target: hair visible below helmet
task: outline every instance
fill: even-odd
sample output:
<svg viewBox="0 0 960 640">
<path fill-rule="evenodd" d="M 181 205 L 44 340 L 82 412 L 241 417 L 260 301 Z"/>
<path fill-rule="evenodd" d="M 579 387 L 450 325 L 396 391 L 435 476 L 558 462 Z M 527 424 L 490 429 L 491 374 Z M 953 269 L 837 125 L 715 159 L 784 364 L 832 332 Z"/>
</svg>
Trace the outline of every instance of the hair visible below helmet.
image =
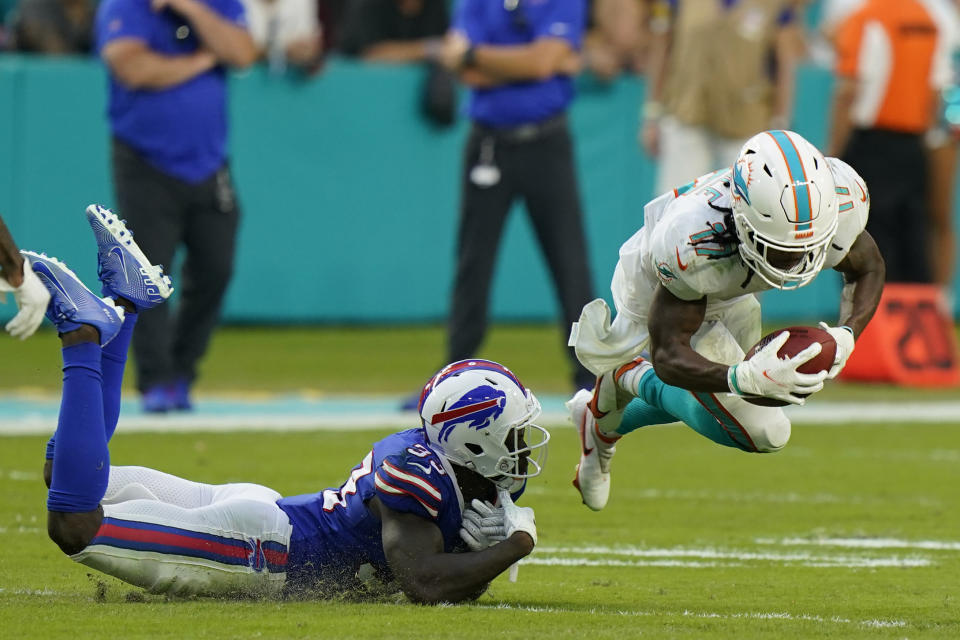
<svg viewBox="0 0 960 640">
<path fill-rule="evenodd" d="M 427 440 L 434 449 L 453 463 L 468 468 L 491 480 L 500 487 L 508 489 L 514 488 L 518 480 L 536 476 L 541 472 L 546 456 L 546 446 L 551 434 L 533 422 L 541 412 L 539 401 L 508 369 L 495 362 L 483 360 L 464 360 L 447 365 L 431 378 L 421 393 L 419 411 Z M 533 443 L 527 442 L 532 436 L 537 440 Z"/>
<path fill-rule="evenodd" d="M 822 153 L 801 136 L 791 131 L 772 130 L 760 133 L 749 139 L 742 148 L 733 167 L 731 191 L 734 220 L 741 257 L 765 282 L 778 289 L 795 289 L 811 282 L 823 266 L 830 243 L 837 230 L 838 220 L 834 177 Z M 789 268 L 771 264 L 772 256 L 780 260 L 791 257 Z"/>
</svg>

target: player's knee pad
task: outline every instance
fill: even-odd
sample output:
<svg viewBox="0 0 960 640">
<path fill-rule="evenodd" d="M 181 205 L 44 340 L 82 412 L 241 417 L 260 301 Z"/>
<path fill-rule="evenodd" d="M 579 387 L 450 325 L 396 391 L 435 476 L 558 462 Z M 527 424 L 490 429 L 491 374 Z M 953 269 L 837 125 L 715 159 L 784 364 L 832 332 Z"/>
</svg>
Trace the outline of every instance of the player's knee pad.
<svg viewBox="0 0 960 640">
<path fill-rule="evenodd" d="M 789 440 L 791 433 L 791 423 L 782 410 L 779 410 L 759 425 L 749 425 L 748 430 L 756 448 L 757 452 L 776 452 L 783 448 Z"/>
<path fill-rule="evenodd" d="M 719 397 L 721 403 L 739 424 L 742 429 L 749 436 L 753 451 L 762 453 L 769 452 L 775 452 L 783 448 L 789 440 L 791 433 L 791 422 L 781 407 L 765 407 L 752 404 L 737 396 L 730 394 L 726 394 Z"/>
</svg>

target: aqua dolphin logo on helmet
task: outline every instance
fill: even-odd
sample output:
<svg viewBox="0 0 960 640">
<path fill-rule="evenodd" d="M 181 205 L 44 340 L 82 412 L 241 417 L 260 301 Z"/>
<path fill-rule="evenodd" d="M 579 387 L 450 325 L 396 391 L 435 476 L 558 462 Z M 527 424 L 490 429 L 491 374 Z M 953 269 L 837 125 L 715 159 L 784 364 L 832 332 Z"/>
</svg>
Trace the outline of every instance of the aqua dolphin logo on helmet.
<svg viewBox="0 0 960 640">
<path fill-rule="evenodd" d="M 443 411 L 432 416 L 431 424 L 435 425 L 442 423 L 438 437 L 440 442 L 446 441 L 455 426 L 466 422 L 466 427 L 479 430 L 487 427 L 502 414 L 506 405 L 507 397 L 505 392 L 495 389 L 489 385 L 482 385 L 469 391 L 458 401 Z"/>
<path fill-rule="evenodd" d="M 742 158 L 735 164 L 733 172 L 733 184 L 736 194 L 745 200 L 749 206 L 750 200 L 748 188 L 749 184 L 749 175 L 750 169 L 749 162 Z M 747 178 L 744 178 L 742 168 L 744 165 L 747 169 Z"/>
</svg>

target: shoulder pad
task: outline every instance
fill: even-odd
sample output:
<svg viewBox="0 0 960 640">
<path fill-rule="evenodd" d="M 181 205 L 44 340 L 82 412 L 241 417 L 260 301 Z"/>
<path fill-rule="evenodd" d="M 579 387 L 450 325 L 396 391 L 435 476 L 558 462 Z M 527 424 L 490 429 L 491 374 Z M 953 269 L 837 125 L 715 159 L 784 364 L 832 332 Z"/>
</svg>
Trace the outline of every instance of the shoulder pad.
<svg viewBox="0 0 960 640">
<path fill-rule="evenodd" d="M 415 445 L 395 454 L 384 457 L 375 473 L 375 485 L 378 496 L 386 506 L 397 511 L 415 513 L 433 518 L 438 516 L 444 497 L 445 489 L 450 480 L 435 453 L 421 445 Z"/>
</svg>

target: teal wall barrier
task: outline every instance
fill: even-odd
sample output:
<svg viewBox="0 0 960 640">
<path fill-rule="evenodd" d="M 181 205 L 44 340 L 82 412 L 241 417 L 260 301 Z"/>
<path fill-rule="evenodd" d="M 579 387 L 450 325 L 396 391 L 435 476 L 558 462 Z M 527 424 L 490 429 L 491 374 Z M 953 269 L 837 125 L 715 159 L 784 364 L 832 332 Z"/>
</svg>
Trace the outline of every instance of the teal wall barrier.
<svg viewBox="0 0 960 640">
<path fill-rule="evenodd" d="M 232 162 L 244 213 L 235 276 L 226 303 L 225 320 L 235 322 L 414 322 L 442 320 L 446 315 L 453 272 L 461 144 L 468 128 L 466 122 L 442 131 L 431 127 L 418 114 L 421 69 L 358 65 L 337 60 L 317 78 L 274 77 L 258 69 L 231 79 Z M 31 58 L 0 56 L 0 209 L 20 244 L 64 258 L 87 282 L 95 282 L 95 262 L 81 210 L 88 202 L 114 203 L 109 175 L 104 72 L 96 60 Z M 636 145 L 636 114 L 643 95 L 643 82 L 626 78 L 607 86 L 583 77 L 572 118 L 596 295 L 609 297 L 608 287 L 620 244 L 641 225 L 643 204 L 651 195 L 654 167 Z M 543 320 L 557 317 L 557 307 L 545 264 L 520 206 L 511 217 L 499 258 L 491 308 L 497 320 Z M 768 294 L 764 309 L 768 320 L 800 316 L 834 318 L 840 279 L 831 272 L 799 292 Z M 803 69 L 799 81 L 796 129 L 818 144 L 825 140 L 830 75 L 818 69 Z"/>
</svg>

